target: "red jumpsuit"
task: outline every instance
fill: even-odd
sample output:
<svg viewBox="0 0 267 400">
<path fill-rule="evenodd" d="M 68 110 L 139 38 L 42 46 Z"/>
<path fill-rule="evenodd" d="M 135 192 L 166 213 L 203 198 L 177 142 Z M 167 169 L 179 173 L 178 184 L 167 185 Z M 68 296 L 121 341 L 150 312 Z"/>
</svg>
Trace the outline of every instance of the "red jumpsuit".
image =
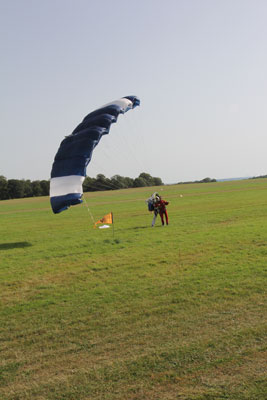
<svg viewBox="0 0 267 400">
<path fill-rule="evenodd" d="M 167 226 L 168 224 L 168 214 L 166 209 L 166 205 L 167 205 L 170 203 L 162 199 L 161 199 L 157 202 L 156 202 L 155 206 L 158 210 L 161 218 L 162 225 L 164 225 L 164 216 L 165 214 L 166 224 Z"/>
</svg>

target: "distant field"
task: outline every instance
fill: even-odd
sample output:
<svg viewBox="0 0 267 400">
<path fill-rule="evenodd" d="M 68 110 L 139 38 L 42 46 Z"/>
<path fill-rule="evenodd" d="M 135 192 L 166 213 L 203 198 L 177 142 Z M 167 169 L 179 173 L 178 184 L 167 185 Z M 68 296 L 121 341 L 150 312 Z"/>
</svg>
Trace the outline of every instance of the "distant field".
<svg viewBox="0 0 267 400">
<path fill-rule="evenodd" d="M 110 192 L 86 193 L 86 200 L 96 221 L 111 210 L 114 214 L 114 238 L 112 229 L 93 229 L 90 214 L 85 206 L 76 206 L 58 215 L 52 215 L 48 197 L 0 201 L 0 400 L 185 400 L 267 400 L 266 372 L 266 295 L 267 247 L 267 179 L 250 180 L 123 190 Z M 170 202 L 168 208 L 170 223 L 169 227 L 161 227 L 159 218 L 156 227 L 151 228 L 152 214 L 148 213 L 144 200 L 156 189 Z"/>
</svg>

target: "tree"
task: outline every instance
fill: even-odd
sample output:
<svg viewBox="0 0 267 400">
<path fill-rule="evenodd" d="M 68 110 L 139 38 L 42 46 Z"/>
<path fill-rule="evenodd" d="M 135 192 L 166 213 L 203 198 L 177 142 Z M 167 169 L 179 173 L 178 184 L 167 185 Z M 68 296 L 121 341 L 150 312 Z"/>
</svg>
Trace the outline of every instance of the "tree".
<svg viewBox="0 0 267 400">
<path fill-rule="evenodd" d="M 98 174 L 96 178 L 95 183 L 96 190 L 109 190 L 111 189 L 110 180 L 107 178 L 102 174 Z"/>
<path fill-rule="evenodd" d="M 1 174 L 0 179 L 0 200 L 4 200 L 8 198 L 8 183 L 7 179 L 3 176 Z"/>
<path fill-rule="evenodd" d="M 32 197 L 33 195 L 32 182 L 29 180 L 23 181 L 24 183 L 24 197 Z"/>
<path fill-rule="evenodd" d="M 146 183 L 146 186 L 153 186 L 154 183 L 153 180 L 152 176 L 150 174 L 146 173 L 145 174 L 144 172 L 140 174 L 139 177 L 139 178 L 143 179 Z"/>
<path fill-rule="evenodd" d="M 40 181 L 41 192 L 42 194 L 40 195 L 44 196 L 48 196 L 49 195 L 50 185 L 49 181 L 45 180 L 41 180 L 43 181 Z"/>
<path fill-rule="evenodd" d="M 119 175 L 114 175 L 111 179 L 111 181 L 113 188 L 119 189 L 123 188 L 127 188 L 128 187 L 126 183 L 125 178 Z"/>
<path fill-rule="evenodd" d="M 143 178 L 139 176 L 139 177 L 134 179 L 134 187 L 146 187 L 147 185 L 147 183 L 144 178 Z"/>
<path fill-rule="evenodd" d="M 32 192 L 34 197 L 41 196 L 42 194 L 42 189 L 40 183 L 40 181 L 33 181 L 32 184 Z"/>
<path fill-rule="evenodd" d="M 154 177 L 153 180 L 153 185 L 155 186 L 159 186 L 163 185 L 163 183 L 161 179 L 162 178 L 156 177 Z"/>
<path fill-rule="evenodd" d="M 127 177 L 124 178 L 125 186 L 128 188 L 130 188 L 134 186 L 134 179 Z"/>
<path fill-rule="evenodd" d="M 207 183 L 216 182 L 216 179 L 212 179 L 208 177 L 205 178 L 200 181 L 200 183 Z"/>
<path fill-rule="evenodd" d="M 22 180 L 10 179 L 12 180 L 8 180 L 8 197 L 9 199 L 20 198 L 24 197 L 24 183 Z"/>
<path fill-rule="evenodd" d="M 83 191 L 85 192 L 89 192 L 97 190 L 95 188 L 95 178 L 92 178 L 87 176 L 84 181 L 83 184 Z"/>
</svg>

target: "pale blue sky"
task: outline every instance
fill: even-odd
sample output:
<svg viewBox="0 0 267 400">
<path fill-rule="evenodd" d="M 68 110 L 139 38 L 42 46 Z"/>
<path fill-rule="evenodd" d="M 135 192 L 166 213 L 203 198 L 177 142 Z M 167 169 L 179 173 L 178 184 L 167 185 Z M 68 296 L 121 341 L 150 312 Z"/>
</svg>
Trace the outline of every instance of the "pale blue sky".
<svg viewBox="0 0 267 400">
<path fill-rule="evenodd" d="M 9 178 L 48 179 L 54 156 L 62 139 L 74 129 L 87 113 L 106 103 L 126 95 L 138 95 L 142 106 L 120 117 L 117 124 L 112 126 L 109 137 L 103 137 L 87 170 L 89 177 L 101 172 L 109 177 L 115 174 L 134 177 L 143 171 L 162 178 L 165 183 L 199 179 L 206 177 L 221 178 L 267 174 L 266 148 L 267 139 L 267 0 L 137 0 L 133 3 L 122 0 L 0 0 L 1 95 L 0 114 L 0 174 Z"/>
</svg>

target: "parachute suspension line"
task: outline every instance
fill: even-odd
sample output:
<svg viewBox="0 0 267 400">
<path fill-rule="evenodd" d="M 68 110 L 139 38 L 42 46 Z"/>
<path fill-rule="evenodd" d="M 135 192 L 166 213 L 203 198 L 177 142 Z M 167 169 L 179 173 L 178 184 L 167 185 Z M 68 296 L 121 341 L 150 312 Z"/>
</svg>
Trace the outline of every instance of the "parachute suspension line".
<svg viewBox="0 0 267 400">
<path fill-rule="evenodd" d="M 145 171 L 144 166 L 140 159 L 138 155 L 140 144 L 140 142 L 135 140 L 137 132 L 136 131 L 136 126 L 135 122 L 131 121 L 131 114 L 129 118 L 121 118 L 119 122 L 120 126 L 120 134 L 118 137 L 119 142 L 124 144 L 125 152 L 121 154 L 121 160 L 124 164 L 126 160 L 134 162 L 140 173 Z M 112 144 L 115 142 L 113 140 Z"/>
<path fill-rule="evenodd" d="M 136 166 L 138 166 L 140 172 L 138 173 L 145 172 L 146 172 L 146 168 L 143 162 L 143 161 L 138 155 L 140 148 L 144 148 L 144 141 L 142 133 L 140 135 L 140 129 L 141 128 L 136 125 L 136 120 L 133 121 L 130 114 L 129 122 L 128 120 L 127 128 L 124 129 L 124 131 L 121 136 L 121 139 L 124 143 L 126 148 L 130 154 L 129 155 L 136 164 Z M 122 121 L 122 125 L 124 123 L 126 128 L 126 122 Z M 134 141 L 133 138 L 137 138 Z"/>
<path fill-rule="evenodd" d="M 87 202 L 85 196 L 83 196 L 84 203 L 92 220 L 93 224 L 95 224 L 95 221 L 93 216 L 90 210 Z"/>
<path fill-rule="evenodd" d="M 105 146 L 102 147 L 101 150 L 105 160 L 114 168 L 115 164 L 115 159 L 121 165 L 125 165 L 126 160 L 134 162 L 137 169 L 136 173 L 147 172 L 147 168 L 142 160 L 138 156 L 139 151 L 140 143 L 144 142 L 143 136 L 139 133 L 140 140 L 134 140 L 134 139 L 138 133 L 136 127 L 136 123 L 132 121 L 131 115 L 127 116 L 121 115 L 118 123 L 118 127 L 114 126 L 114 130 L 120 128 L 120 132 L 111 132 L 109 137 L 103 138 L 105 141 Z M 95 169 L 97 169 L 103 173 L 104 173 L 107 178 L 110 178 L 110 171 L 105 168 L 102 160 L 101 164 L 96 158 L 93 161 Z M 109 185 L 113 189 L 121 189 L 120 185 L 114 182 Z M 118 153 L 118 148 L 122 143 L 125 150 L 125 152 Z M 138 175 L 135 175 L 134 178 L 138 178 Z M 117 175 L 121 175 L 119 171 Z M 122 175 L 125 176 L 125 175 L 122 171 Z M 116 155 L 114 158 L 114 153 Z"/>
</svg>

